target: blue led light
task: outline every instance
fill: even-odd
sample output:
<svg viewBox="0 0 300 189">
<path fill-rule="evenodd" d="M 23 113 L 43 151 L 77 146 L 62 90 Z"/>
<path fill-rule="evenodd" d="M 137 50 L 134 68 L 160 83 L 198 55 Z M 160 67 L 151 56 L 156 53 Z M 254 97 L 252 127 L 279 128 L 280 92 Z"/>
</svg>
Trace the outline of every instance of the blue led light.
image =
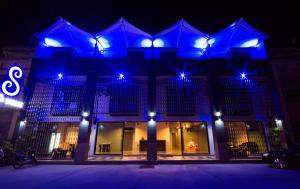
<svg viewBox="0 0 300 189">
<path fill-rule="evenodd" d="M 97 38 L 97 39 L 100 44 L 99 45 L 97 44 L 99 49 L 101 49 L 101 48 L 105 49 L 110 47 L 109 41 L 105 38 L 104 37 L 101 37 Z M 100 48 L 99 47 L 100 45 Z"/>
<path fill-rule="evenodd" d="M 197 39 L 194 44 L 194 48 L 198 48 L 205 49 L 207 47 L 208 43 L 206 38 L 202 37 L 202 38 Z"/>
<path fill-rule="evenodd" d="M 155 39 L 153 42 L 153 46 L 156 47 L 164 47 L 164 41 L 163 40 L 158 38 L 159 39 Z"/>
<path fill-rule="evenodd" d="M 252 39 L 247 41 L 243 43 L 242 43 L 241 47 L 245 48 L 250 47 L 256 47 L 258 44 L 258 39 Z"/>
<path fill-rule="evenodd" d="M 186 77 L 185 73 L 181 73 L 180 75 L 181 79 L 185 79 Z"/>
<path fill-rule="evenodd" d="M 48 47 L 62 47 L 62 44 L 58 41 L 54 39 L 50 38 L 45 38 L 44 41 L 45 41 L 45 45 Z"/>
<path fill-rule="evenodd" d="M 122 73 L 119 74 L 119 79 L 124 79 L 124 74 Z"/>
<path fill-rule="evenodd" d="M 58 73 L 57 76 L 58 81 L 59 80 L 63 78 L 63 74 L 62 73 Z"/>
<path fill-rule="evenodd" d="M 246 74 L 245 73 L 241 73 L 240 75 L 241 79 L 246 79 Z"/>
<path fill-rule="evenodd" d="M 144 47 L 151 47 L 152 45 L 152 41 L 149 39 L 143 39 L 141 42 L 141 46 Z"/>
<path fill-rule="evenodd" d="M 208 41 L 209 46 L 210 45 L 213 45 L 215 43 L 215 39 L 214 38 L 210 38 Z"/>
</svg>

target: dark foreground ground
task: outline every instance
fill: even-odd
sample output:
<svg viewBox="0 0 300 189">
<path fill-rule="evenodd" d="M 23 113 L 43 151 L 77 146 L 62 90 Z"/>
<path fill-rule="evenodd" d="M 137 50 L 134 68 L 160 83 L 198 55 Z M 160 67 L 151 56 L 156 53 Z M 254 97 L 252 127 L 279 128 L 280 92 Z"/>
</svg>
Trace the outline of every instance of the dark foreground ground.
<svg viewBox="0 0 300 189">
<path fill-rule="evenodd" d="M 33 188 L 44 189 L 63 189 L 71 188 L 73 189 L 82 188 L 93 189 L 91 188 L 104 189 L 109 189 L 113 188 L 124 189 L 133 189 L 137 188 L 148 189 L 164 189 L 168 188 L 199 189 L 208 189 L 212 188 L 217 189 L 282 189 L 300 189 L 300 170 L 280 170 L 268 167 L 268 165 L 260 164 L 200 164 L 198 165 L 158 165 L 153 168 L 145 167 L 138 165 L 41 165 L 34 167 L 29 167 L 16 170 L 11 167 L 0 167 L 0 189 L 29 189 Z"/>
</svg>

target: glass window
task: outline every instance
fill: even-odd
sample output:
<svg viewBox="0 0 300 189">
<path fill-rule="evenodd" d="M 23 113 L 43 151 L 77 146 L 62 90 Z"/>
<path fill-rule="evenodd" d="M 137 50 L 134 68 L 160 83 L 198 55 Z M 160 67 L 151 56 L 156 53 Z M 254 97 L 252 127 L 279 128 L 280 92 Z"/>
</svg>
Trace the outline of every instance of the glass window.
<svg viewBox="0 0 300 189">
<path fill-rule="evenodd" d="M 123 138 L 123 154 L 126 155 L 146 154 L 147 150 L 147 122 L 125 122 Z"/>
<path fill-rule="evenodd" d="M 208 140 L 207 131 L 207 127 L 205 123 L 203 122 L 182 122 L 181 124 L 183 136 L 183 151 L 185 154 L 204 153 L 206 154 L 209 153 Z"/>
<path fill-rule="evenodd" d="M 180 123 L 178 122 L 158 122 L 157 125 L 157 150 L 159 154 L 164 154 L 181 155 L 182 151 L 181 150 L 181 134 Z"/>
<path fill-rule="evenodd" d="M 99 123 L 98 126 L 97 134 L 96 139 L 95 154 L 122 154 L 122 141 L 123 127 L 123 123 Z"/>
</svg>

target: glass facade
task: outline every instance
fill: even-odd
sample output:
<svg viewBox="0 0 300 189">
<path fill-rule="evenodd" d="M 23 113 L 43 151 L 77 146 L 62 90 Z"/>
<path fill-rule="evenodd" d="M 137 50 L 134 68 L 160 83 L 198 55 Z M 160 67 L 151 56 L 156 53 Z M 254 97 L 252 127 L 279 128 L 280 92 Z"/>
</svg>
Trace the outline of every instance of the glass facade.
<svg viewBox="0 0 300 189">
<path fill-rule="evenodd" d="M 163 154 L 172 155 L 205 154 L 209 154 L 208 136 L 206 123 L 202 122 L 157 122 L 157 150 L 159 155 L 165 155 Z"/>
<path fill-rule="evenodd" d="M 114 123 L 98 123 L 97 130 L 95 150 L 95 155 L 105 154 L 124 155 L 139 155 L 146 154 L 147 148 L 147 122 L 136 122 Z"/>
<path fill-rule="evenodd" d="M 202 122 L 182 122 L 181 125 L 182 125 L 183 141 L 183 147 L 184 151 L 182 151 L 186 154 L 209 154 L 208 136 L 206 123 Z"/>
</svg>

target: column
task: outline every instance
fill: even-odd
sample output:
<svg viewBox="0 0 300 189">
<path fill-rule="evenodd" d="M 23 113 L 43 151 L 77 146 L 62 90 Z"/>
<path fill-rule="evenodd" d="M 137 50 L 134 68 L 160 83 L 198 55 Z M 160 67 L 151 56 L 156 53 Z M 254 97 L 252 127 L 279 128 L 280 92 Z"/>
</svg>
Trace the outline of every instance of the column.
<svg viewBox="0 0 300 189">
<path fill-rule="evenodd" d="M 147 138 L 148 142 L 147 147 L 147 159 L 148 161 L 153 163 L 156 162 L 157 158 L 156 138 L 156 92 L 156 78 L 154 75 L 150 75 L 148 78 L 148 118 L 149 116 L 148 123 L 148 127 Z"/>
<path fill-rule="evenodd" d="M 92 124 L 92 117 L 95 94 L 96 94 L 97 74 L 93 72 L 92 73 L 88 73 L 87 76 L 85 86 L 85 90 L 83 95 L 82 104 L 82 112 L 80 125 L 78 139 L 77 146 L 75 154 L 75 162 L 80 163 L 80 162 L 84 162 L 88 158 L 89 146 L 89 141 Z"/>
<path fill-rule="evenodd" d="M 221 161 L 228 161 L 229 158 L 228 155 L 227 145 L 225 128 L 224 127 L 224 123 L 222 119 L 222 115 L 220 115 L 216 116 L 215 113 L 218 112 L 222 112 L 221 102 L 221 98 L 223 94 L 221 88 L 221 86 L 219 85 L 217 76 L 215 74 L 211 74 L 209 78 L 210 94 L 211 113 L 213 118 L 213 127 L 214 137 L 216 141 L 215 143 L 215 147 L 217 158 Z"/>
</svg>

